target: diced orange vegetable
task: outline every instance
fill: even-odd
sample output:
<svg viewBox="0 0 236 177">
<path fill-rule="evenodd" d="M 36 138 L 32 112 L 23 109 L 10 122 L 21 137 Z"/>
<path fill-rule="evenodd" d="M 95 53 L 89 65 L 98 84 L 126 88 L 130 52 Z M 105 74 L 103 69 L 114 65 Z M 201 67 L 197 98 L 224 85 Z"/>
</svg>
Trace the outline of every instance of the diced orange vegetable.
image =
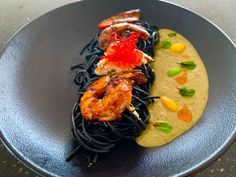
<svg viewBox="0 0 236 177">
<path fill-rule="evenodd" d="M 180 84 L 185 84 L 187 82 L 188 78 L 188 71 L 184 70 L 183 69 L 183 73 L 179 76 L 178 75 L 175 79 L 177 83 L 178 82 Z"/>
<path fill-rule="evenodd" d="M 182 120 L 183 121 L 188 122 L 192 121 L 192 114 L 189 110 L 187 106 L 183 106 L 177 113 L 178 118 Z"/>
</svg>

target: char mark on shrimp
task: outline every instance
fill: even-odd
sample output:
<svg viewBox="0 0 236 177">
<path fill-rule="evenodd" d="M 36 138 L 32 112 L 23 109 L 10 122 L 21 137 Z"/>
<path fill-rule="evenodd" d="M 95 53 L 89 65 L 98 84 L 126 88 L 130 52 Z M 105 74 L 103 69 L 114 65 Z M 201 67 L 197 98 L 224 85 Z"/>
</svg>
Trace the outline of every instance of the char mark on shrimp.
<svg viewBox="0 0 236 177">
<path fill-rule="evenodd" d="M 108 18 L 99 23 L 98 27 L 101 31 L 102 30 L 114 24 L 123 23 L 123 22 L 134 23 L 138 22 L 140 19 L 140 10 L 138 9 L 134 9 L 136 10 L 132 10 L 120 13 L 110 17 L 111 18 Z"/>
</svg>

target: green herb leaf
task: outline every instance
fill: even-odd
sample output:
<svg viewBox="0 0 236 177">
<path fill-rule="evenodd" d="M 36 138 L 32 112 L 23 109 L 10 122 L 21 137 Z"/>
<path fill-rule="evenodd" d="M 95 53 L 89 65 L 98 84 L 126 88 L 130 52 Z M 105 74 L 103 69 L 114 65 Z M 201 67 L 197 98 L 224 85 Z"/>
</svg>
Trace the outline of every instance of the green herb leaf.
<svg viewBox="0 0 236 177">
<path fill-rule="evenodd" d="M 159 121 L 153 124 L 155 126 L 156 130 L 166 133 L 170 133 L 171 132 L 173 128 L 168 122 L 164 121 Z"/>
<path fill-rule="evenodd" d="M 179 89 L 179 93 L 184 97 L 190 97 L 194 96 L 195 92 L 195 89 L 191 89 L 184 87 Z"/>
<path fill-rule="evenodd" d="M 162 43 L 161 41 L 161 47 L 167 49 L 171 47 L 171 42 L 167 41 L 163 41 Z"/>
<path fill-rule="evenodd" d="M 167 74 L 169 77 L 173 77 L 179 74 L 182 70 L 182 68 L 180 67 L 173 67 L 169 69 L 167 73 Z"/>
<path fill-rule="evenodd" d="M 192 70 L 196 68 L 196 64 L 194 63 L 195 62 L 191 60 L 189 61 L 182 62 L 180 63 L 182 67 L 188 70 Z"/>
<path fill-rule="evenodd" d="M 176 37 L 177 33 L 178 32 L 174 32 L 167 35 L 170 37 Z"/>
</svg>

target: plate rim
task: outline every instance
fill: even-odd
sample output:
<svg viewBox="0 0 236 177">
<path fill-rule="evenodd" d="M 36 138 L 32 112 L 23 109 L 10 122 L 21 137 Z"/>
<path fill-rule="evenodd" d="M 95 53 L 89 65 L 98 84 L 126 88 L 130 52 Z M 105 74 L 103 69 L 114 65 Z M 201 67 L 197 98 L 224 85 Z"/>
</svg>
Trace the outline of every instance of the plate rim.
<svg viewBox="0 0 236 177">
<path fill-rule="evenodd" d="M 174 175 L 180 176 L 195 175 L 209 166 L 225 153 L 236 140 L 236 126 L 234 130 L 232 133 L 216 151 L 203 161 L 202 161 L 191 168 L 184 171 L 180 173 Z M 2 143 L 6 148 L 11 155 L 23 164 L 28 168 L 34 172 L 39 175 L 48 176 L 54 176 L 56 175 L 42 168 L 31 162 L 32 161 L 24 156 L 14 148 L 14 145 L 11 145 L 7 139 L 5 137 L 1 129 L 0 130 L 0 140 Z M 90 1 L 88 0 L 79 0 L 79 1 L 68 3 L 49 10 L 49 11 L 43 13 L 37 16 L 19 28 L 6 42 L 0 50 L 0 60 L 2 55 L 9 45 L 14 37 L 23 30 L 33 23 L 37 22 L 42 17 L 49 14 L 62 8 L 65 8 L 74 4 L 80 3 L 84 1 Z M 236 45 L 226 32 L 225 32 L 213 22 L 209 20 L 209 19 L 202 15 L 189 8 L 185 7 L 182 5 L 166 0 L 154 0 L 156 1 L 160 1 L 161 3 L 165 3 L 169 5 L 171 5 L 186 11 L 193 14 L 199 18 L 200 18 L 210 24 L 221 33 L 223 34 L 225 38 L 229 41 L 231 45 L 233 45 L 234 49 L 236 49 Z"/>
</svg>

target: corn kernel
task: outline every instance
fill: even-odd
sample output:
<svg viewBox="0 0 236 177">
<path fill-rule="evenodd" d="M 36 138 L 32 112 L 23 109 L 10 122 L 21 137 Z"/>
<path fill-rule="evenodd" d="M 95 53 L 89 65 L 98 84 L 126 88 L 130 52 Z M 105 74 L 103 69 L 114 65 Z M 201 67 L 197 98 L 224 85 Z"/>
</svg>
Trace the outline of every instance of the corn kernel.
<svg viewBox="0 0 236 177">
<path fill-rule="evenodd" d="M 164 106 L 169 110 L 173 112 L 176 112 L 178 110 L 178 106 L 177 105 L 174 101 L 167 97 L 164 97 L 164 96 L 160 98 L 161 101 Z"/>
<path fill-rule="evenodd" d="M 179 53 L 183 51 L 186 47 L 184 44 L 180 43 L 175 43 L 171 45 L 170 50 L 175 53 Z"/>
</svg>

